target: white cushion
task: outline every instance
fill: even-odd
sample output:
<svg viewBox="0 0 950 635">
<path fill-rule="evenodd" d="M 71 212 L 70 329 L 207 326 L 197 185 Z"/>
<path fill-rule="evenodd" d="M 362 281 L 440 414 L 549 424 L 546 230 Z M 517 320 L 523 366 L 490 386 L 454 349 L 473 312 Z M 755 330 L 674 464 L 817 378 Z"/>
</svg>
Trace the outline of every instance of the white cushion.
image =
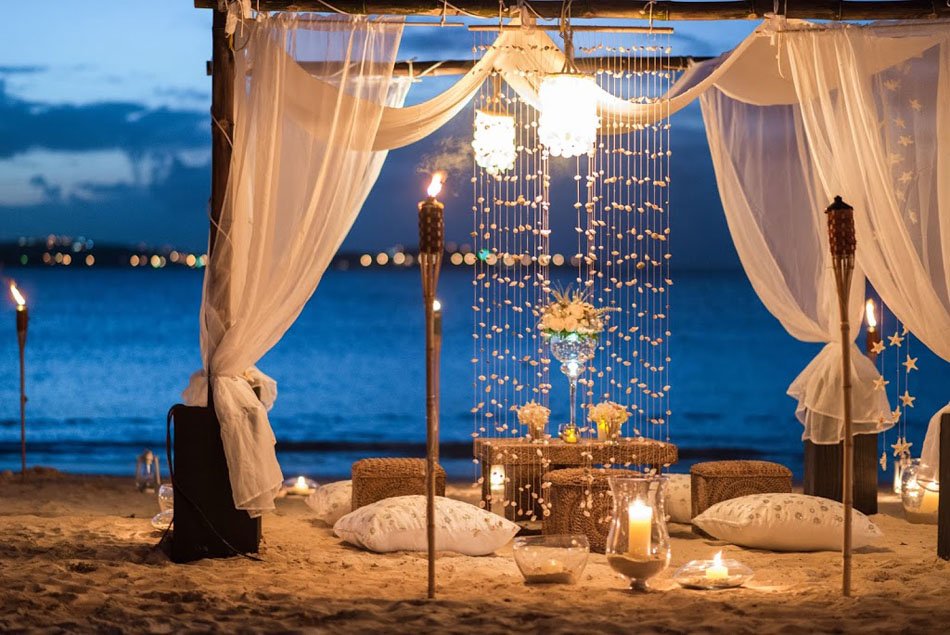
<svg viewBox="0 0 950 635">
<path fill-rule="evenodd" d="M 420 495 L 411 495 L 384 499 L 358 509 L 340 518 L 334 526 L 334 533 L 346 542 L 380 553 L 396 551 L 425 551 L 427 547 L 426 522 L 426 498 Z M 488 512 L 468 503 L 436 496 L 436 548 L 440 551 L 451 551 L 473 556 L 490 554 L 509 542 L 519 529 L 518 525 L 498 515 Z"/>
<path fill-rule="evenodd" d="M 345 480 L 331 483 L 321 486 L 308 496 L 305 502 L 315 513 L 318 519 L 332 526 L 343 516 L 352 510 L 352 480 Z"/>
<path fill-rule="evenodd" d="M 690 524 L 692 515 L 691 486 L 691 476 L 688 474 L 667 474 L 668 480 L 668 484 L 666 502 L 666 510 L 672 522 L 686 524 Z"/>
<path fill-rule="evenodd" d="M 799 494 L 775 493 L 751 495 L 728 500 L 712 506 L 693 519 L 693 524 L 715 538 L 741 546 L 778 551 L 816 551 L 841 549 L 843 536 L 843 505 L 832 500 Z M 882 536 L 881 530 L 863 514 L 855 510 L 853 514 L 852 537 L 854 549 L 866 546 Z"/>
</svg>

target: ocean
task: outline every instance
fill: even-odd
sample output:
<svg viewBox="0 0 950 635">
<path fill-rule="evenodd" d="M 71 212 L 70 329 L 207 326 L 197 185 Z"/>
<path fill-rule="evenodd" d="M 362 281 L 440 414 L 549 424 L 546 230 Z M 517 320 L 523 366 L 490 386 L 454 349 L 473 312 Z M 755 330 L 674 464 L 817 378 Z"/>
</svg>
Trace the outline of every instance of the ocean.
<svg viewBox="0 0 950 635">
<path fill-rule="evenodd" d="M 28 462 L 69 472 L 132 475 L 136 456 L 146 447 L 164 453 L 165 415 L 199 365 L 198 322 L 202 273 L 184 269 L 57 268 L 7 269 L 30 299 L 30 327 L 27 345 L 27 418 Z M 347 477 L 352 461 L 367 456 L 423 456 L 425 439 L 423 345 L 420 284 L 418 269 L 374 268 L 329 271 L 291 331 L 258 365 L 278 381 L 279 397 L 271 415 L 284 475 L 309 474 L 320 480 Z M 795 402 L 785 394 L 788 385 L 821 347 L 793 340 L 761 305 L 742 272 L 684 272 L 676 276 L 671 298 L 671 398 L 670 439 L 680 447 L 682 467 L 709 458 L 759 458 L 788 464 L 799 480 L 802 474 L 801 426 L 794 417 Z M 471 270 L 446 265 L 440 283 L 444 317 L 442 369 L 442 462 L 452 478 L 464 480 L 476 477 L 472 461 Z M 20 469 L 17 352 L 12 304 L 2 303 L 0 311 L 0 469 Z M 907 436 L 918 454 L 930 415 L 947 402 L 950 366 L 915 342 L 911 352 L 920 358 L 910 391 L 918 397 L 906 420 Z M 554 420 L 566 414 L 566 384 L 560 375 L 552 372 Z"/>
</svg>

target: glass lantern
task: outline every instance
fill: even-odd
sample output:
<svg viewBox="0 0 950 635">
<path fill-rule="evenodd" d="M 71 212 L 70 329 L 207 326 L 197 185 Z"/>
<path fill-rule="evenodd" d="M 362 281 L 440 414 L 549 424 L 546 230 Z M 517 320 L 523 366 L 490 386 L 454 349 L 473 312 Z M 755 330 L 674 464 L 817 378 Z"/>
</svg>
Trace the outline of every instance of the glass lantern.
<svg viewBox="0 0 950 635">
<path fill-rule="evenodd" d="M 933 469 L 921 464 L 919 459 L 913 459 L 902 469 L 901 490 L 901 497 L 906 519 L 910 522 L 916 524 L 937 524 L 937 520 L 939 501 L 939 483 Z"/>
<path fill-rule="evenodd" d="M 136 458 L 135 481 L 136 488 L 141 492 L 156 492 L 161 484 L 160 468 L 158 457 L 150 450 L 146 449 Z"/>
<path fill-rule="evenodd" d="M 671 553 L 665 510 L 665 501 L 668 484 L 667 476 L 647 476 L 643 477 L 610 477 L 608 480 L 613 501 L 613 510 L 606 545 L 608 565 L 629 581 L 632 589 L 638 591 L 647 591 L 649 580 L 664 571 L 669 565 Z"/>
</svg>

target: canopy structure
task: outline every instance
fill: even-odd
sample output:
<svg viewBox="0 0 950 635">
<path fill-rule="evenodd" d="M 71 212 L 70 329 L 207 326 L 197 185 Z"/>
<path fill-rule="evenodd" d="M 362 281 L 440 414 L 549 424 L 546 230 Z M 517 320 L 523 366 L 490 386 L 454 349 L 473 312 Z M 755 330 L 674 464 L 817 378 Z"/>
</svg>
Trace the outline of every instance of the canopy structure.
<svg viewBox="0 0 950 635">
<path fill-rule="evenodd" d="M 946 175 L 950 159 L 950 101 L 950 23 L 937 20 L 918 23 L 825 26 L 772 17 L 731 52 L 690 67 L 664 97 L 664 107 L 621 100 L 601 89 L 597 105 L 604 135 L 614 120 L 656 121 L 700 98 L 726 219 L 743 266 L 762 302 L 794 338 L 826 345 L 789 388 L 808 441 L 837 444 L 842 435 L 840 350 L 824 220 L 817 214 L 835 194 L 844 194 L 857 211 L 858 254 L 849 312 L 860 325 L 865 275 L 900 320 L 943 359 L 950 359 L 950 224 L 938 211 L 950 204 Z M 409 80 L 393 76 L 403 23 L 390 19 L 300 14 L 250 15 L 245 1 L 214 13 L 212 227 L 202 306 L 201 335 L 204 369 L 193 377 L 185 401 L 201 405 L 212 392 L 228 463 L 235 506 L 256 515 L 271 508 L 282 479 L 267 411 L 277 393 L 274 383 L 252 366 L 283 336 L 312 294 L 375 182 L 389 149 L 410 144 L 437 130 L 467 105 L 484 81 L 496 71 L 526 103 L 540 106 L 538 81 L 518 71 L 526 66 L 556 73 L 564 66 L 564 52 L 542 29 L 502 30 L 491 48 L 447 90 L 422 104 L 403 107 Z M 865 434 L 887 429 L 894 419 L 874 366 L 860 354 L 852 355 L 856 430 Z M 918 17 L 919 3 L 837 2 L 835 18 L 881 16 Z M 735 3 L 658 3 L 651 3 L 655 20 L 738 10 Z M 339 1 L 338 10 L 442 14 L 448 3 L 387 6 Z M 631 17 L 630 3 L 593 2 L 574 9 L 574 16 Z M 261 1 L 260 9 L 307 8 L 313 3 Z M 485 15 L 483 3 L 457 2 L 453 10 Z M 556 3 L 538 2 L 520 6 L 546 17 Z M 927 18 L 949 11 L 928 2 Z M 228 47 L 227 32 L 236 32 L 240 47 Z"/>
</svg>

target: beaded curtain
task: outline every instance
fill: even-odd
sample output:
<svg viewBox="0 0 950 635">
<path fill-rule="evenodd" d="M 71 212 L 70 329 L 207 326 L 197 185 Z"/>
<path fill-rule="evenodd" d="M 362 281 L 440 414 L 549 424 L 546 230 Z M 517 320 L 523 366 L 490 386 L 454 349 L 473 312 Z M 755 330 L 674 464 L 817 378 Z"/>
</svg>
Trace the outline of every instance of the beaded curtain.
<svg viewBox="0 0 950 635">
<path fill-rule="evenodd" d="M 552 300 L 551 290 L 569 287 L 584 290 L 596 307 L 612 307 L 594 359 L 590 361 L 578 384 L 580 447 L 596 440 L 597 427 L 587 421 L 587 408 L 606 399 L 624 406 L 631 416 L 621 429 L 621 437 L 670 440 L 669 368 L 670 237 L 670 117 L 646 124 L 631 117 L 602 125 L 592 153 L 573 159 L 549 157 L 538 141 L 538 112 L 500 81 L 485 82 L 473 107 L 514 116 L 516 156 L 513 168 L 494 174 L 476 165 L 472 174 L 473 314 L 473 413 L 475 443 L 524 438 L 526 430 L 518 423 L 517 408 L 532 400 L 553 410 L 547 433 L 556 439 L 558 424 L 568 421 L 568 385 L 537 326 L 539 311 Z M 614 96 L 635 103 L 669 105 L 664 95 L 676 79 L 669 63 L 671 46 L 669 34 L 575 33 L 578 67 L 595 75 L 598 85 Z M 542 458 L 540 468 L 492 470 L 491 508 L 518 521 L 536 521 L 548 512 L 541 475 L 549 466 Z M 641 468 L 620 444 L 606 467 Z M 495 35 L 477 36 L 473 50 L 476 58 L 490 49 Z M 523 68 L 519 72 L 539 83 L 543 75 L 539 69 Z M 526 440 L 510 452 L 540 452 Z M 584 57 L 604 58 L 600 64 L 585 63 Z"/>
</svg>

